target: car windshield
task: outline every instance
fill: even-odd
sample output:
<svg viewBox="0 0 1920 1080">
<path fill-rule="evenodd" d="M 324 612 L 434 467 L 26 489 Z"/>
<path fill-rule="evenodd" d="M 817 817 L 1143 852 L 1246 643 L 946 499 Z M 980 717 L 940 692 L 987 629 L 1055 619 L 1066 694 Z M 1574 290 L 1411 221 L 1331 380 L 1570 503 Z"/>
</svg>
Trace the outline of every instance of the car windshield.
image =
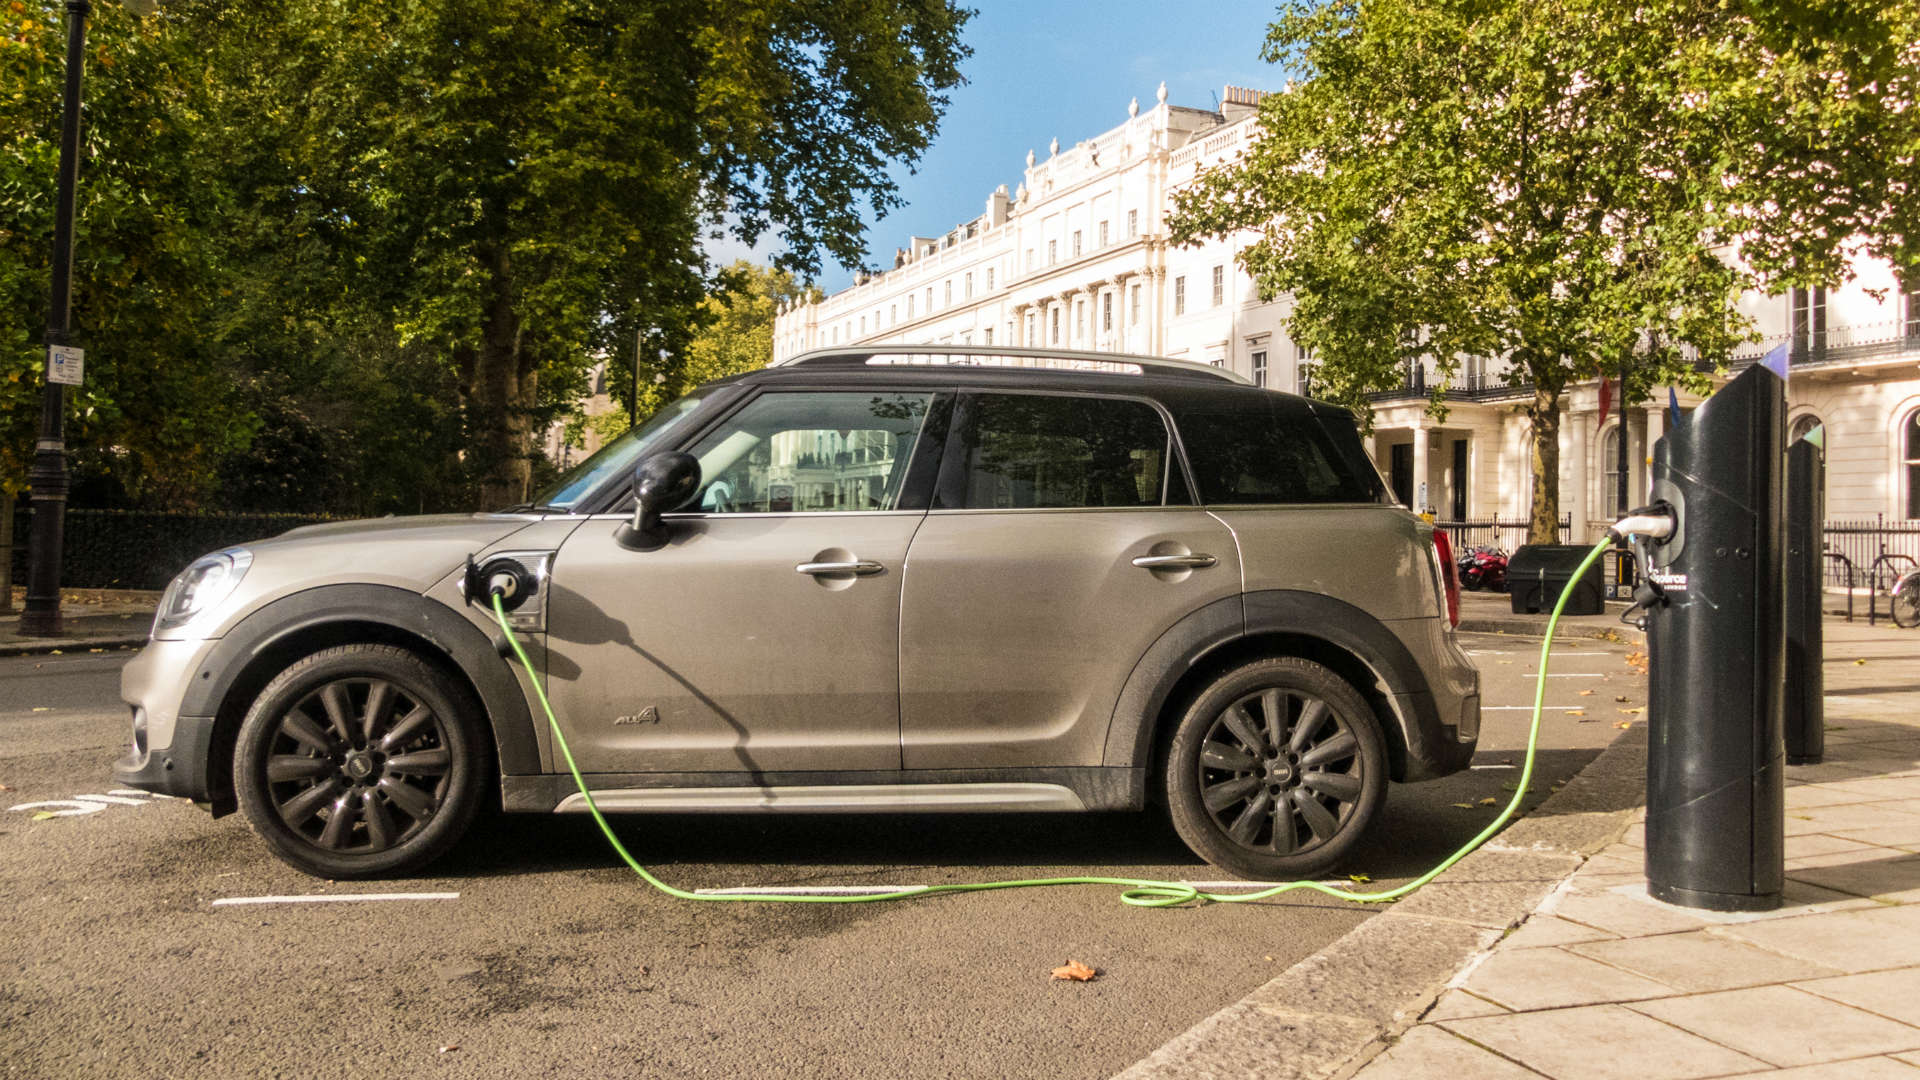
<svg viewBox="0 0 1920 1080">
<path fill-rule="evenodd" d="M 611 475 L 627 473 L 641 457 L 659 447 L 670 433 L 679 427 L 681 421 L 692 412 L 710 391 L 696 391 L 660 409 L 644 422 L 615 439 L 563 475 L 557 482 L 537 495 L 531 508 L 571 511 L 577 502 L 598 487 Z"/>
</svg>

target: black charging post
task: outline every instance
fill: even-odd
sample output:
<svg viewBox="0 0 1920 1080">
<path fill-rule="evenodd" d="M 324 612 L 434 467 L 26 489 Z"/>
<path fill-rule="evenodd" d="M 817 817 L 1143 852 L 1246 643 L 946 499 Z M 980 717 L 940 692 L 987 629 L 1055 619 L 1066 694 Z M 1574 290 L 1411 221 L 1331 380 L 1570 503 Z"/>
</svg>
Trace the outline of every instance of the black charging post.
<svg viewBox="0 0 1920 1080">
<path fill-rule="evenodd" d="M 1816 428 L 1787 448 L 1786 529 L 1787 538 L 1785 599 L 1786 647 L 1784 736 L 1786 760 L 1791 765 L 1820 763 L 1824 756 L 1824 645 L 1822 616 L 1823 526 L 1820 512 L 1824 479 L 1821 463 L 1823 428 Z"/>
<path fill-rule="evenodd" d="M 1658 899 L 1688 907 L 1732 911 L 1769 910 L 1780 906 L 1784 881 L 1784 774 L 1783 711 L 1785 652 L 1782 599 L 1786 539 L 1783 527 L 1784 380 L 1758 364 L 1730 382 L 1654 446 L 1654 501 L 1669 505 L 1678 520 L 1673 535 L 1648 547 L 1652 577 L 1665 596 L 1647 612 L 1650 677 L 1646 863 L 1650 892 Z"/>
</svg>

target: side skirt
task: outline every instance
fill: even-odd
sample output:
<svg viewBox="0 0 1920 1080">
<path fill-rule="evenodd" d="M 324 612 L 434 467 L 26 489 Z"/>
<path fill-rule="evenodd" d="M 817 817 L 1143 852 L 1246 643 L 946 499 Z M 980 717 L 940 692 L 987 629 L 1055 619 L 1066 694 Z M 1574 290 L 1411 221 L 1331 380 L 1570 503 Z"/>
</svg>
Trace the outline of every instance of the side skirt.
<svg viewBox="0 0 1920 1080">
<path fill-rule="evenodd" d="M 1084 811 L 1132 810 L 1144 807 L 1145 769 L 1081 767 L 1048 769 L 928 770 L 750 773 L 745 772 L 588 774 L 586 778 L 600 808 L 609 812 L 781 812 L 794 813 Z M 502 778 L 502 808 L 510 812 L 585 812 L 585 802 L 569 774 L 507 775 Z"/>
</svg>

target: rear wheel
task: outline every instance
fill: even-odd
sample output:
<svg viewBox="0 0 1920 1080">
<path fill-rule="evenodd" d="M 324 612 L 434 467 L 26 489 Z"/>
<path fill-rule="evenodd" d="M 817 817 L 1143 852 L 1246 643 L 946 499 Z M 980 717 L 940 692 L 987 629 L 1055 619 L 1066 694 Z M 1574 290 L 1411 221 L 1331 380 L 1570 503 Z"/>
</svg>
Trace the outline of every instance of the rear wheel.
<svg viewBox="0 0 1920 1080">
<path fill-rule="evenodd" d="M 411 871 L 427 864 L 455 844 L 475 817 L 489 773 L 490 754 L 478 707 L 462 687 L 414 653 L 388 645 L 358 644 L 326 649 L 296 662 L 271 681 L 254 702 L 240 729 L 234 766 L 237 799 L 251 824 L 280 858 L 306 873 L 329 878 L 356 878 Z"/>
<path fill-rule="evenodd" d="M 1220 677 L 1192 703 L 1175 729 L 1165 779 L 1174 826 L 1188 846 L 1212 864 L 1253 879 L 1288 879 L 1318 874 L 1348 855 L 1385 801 L 1387 761 L 1385 741 L 1371 709 L 1351 685 L 1323 666 L 1299 658 L 1273 658 L 1247 664 Z"/>
</svg>

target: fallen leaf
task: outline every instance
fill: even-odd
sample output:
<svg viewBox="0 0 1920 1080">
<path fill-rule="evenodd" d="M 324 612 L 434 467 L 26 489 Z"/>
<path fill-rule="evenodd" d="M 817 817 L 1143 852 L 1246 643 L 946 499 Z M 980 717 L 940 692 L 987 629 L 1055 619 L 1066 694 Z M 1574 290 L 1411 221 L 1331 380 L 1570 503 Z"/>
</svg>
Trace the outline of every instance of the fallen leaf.
<svg viewBox="0 0 1920 1080">
<path fill-rule="evenodd" d="M 1856 659 L 1853 663 L 1857 666 L 1864 666 L 1867 661 L 1863 658 L 1861 659 Z"/>
<path fill-rule="evenodd" d="M 1274 959 L 1272 955 L 1267 955 L 1263 957 L 1264 961 L 1268 962 L 1272 962 Z"/>
<path fill-rule="evenodd" d="M 1591 689 L 1578 691 L 1579 696 L 1594 696 L 1595 691 Z"/>
<path fill-rule="evenodd" d="M 1451 805 L 1457 808 L 1468 809 L 1474 809 L 1472 803 L 1458 802 Z"/>
<path fill-rule="evenodd" d="M 1640 714 L 1645 711 L 1645 707 L 1633 707 L 1616 710 L 1620 713 L 1629 715 L 1636 714 Z"/>
<path fill-rule="evenodd" d="M 1098 973 L 1097 969 L 1089 967 L 1075 960 L 1063 966 L 1052 969 L 1051 976 L 1054 980 L 1092 981 Z"/>
<path fill-rule="evenodd" d="M 1350 881 L 1357 883 L 1364 884 L 1371 883 L 1373 879 L 1368 875 L 1361 873 L 1356 873 L 1348 875 Z"/>
<path fill-rule="evenodd" d="M 104 648 L 90 648 L 88 653 L 102 653 L 106 651 Z"/>
<path fill-rule="evenodd" d="M 34 707 L 30 710 L 36 713 L 52 711 L 51 707 Z"/>
<path fill-rule="evenodd" d="M 1629 728 L 1633 725 L 1631 721 L 1623 721 L 1613 724 L 1615 728 L 1624 730 Z"/>
<path fill-rule="evenodd" d="M 1615 698 L 1616 702 L 1625 702 L 1629 700 L 1628 696 L 1622 695 L 1616 695 Z"/>
<path fill-rule="evenodd" d="M 1570 709 L 1565 711 L 1566 715 L 1575 716 L 1585 716 L 1585 709 Z"/>
<path fill-rule="evenodd" d="M 1478 805 L 1484 807 L 1498 805 L 1499 800 L 1493 797 L 1486 797 L 1478 800 Z"/>
<path fill-rule="evenodd" d="M 48 811 L 39 811 L 32 815 L 32 820 L 37 821 L 48 820 L 57 817 L 58 814 Z"/>
<path fill-rule="evenodd" d="M 446 1044 L 439 1047 L 439 1053 L 443 1054 L 459 1050 L 460 1048 L 459 1044 Z"/>
<path fill-rule="evenodd" d="M 63 650 L 58 649 L 50 650 L 50 655 L 63 655 Z"/>
<path fill-rule="evenodd" d="M 0 792 L 10 791 L 13 790 L 9 785 L 0 784 Z"/>
</svg>

